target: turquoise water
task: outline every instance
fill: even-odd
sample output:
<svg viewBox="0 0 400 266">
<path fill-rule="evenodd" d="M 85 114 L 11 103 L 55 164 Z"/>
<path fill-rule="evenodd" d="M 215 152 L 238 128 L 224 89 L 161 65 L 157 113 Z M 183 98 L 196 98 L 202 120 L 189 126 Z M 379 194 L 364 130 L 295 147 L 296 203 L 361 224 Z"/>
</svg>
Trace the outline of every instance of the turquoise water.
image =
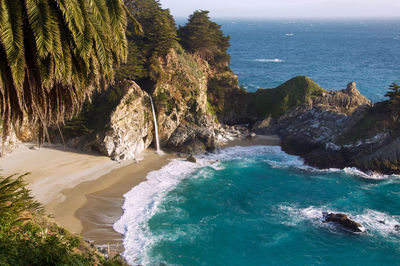
<svg viewBox="0 0 400 266">
<path fill-rule="evenodd" d="M 231 55 L 231 67 L 238 76 L 241 84 L 251 91 L 261 88 L 272 88 L 277 86 L 297 75 L 305 75 L 309 76 L 324 88 L 335 90 L 344 88 L 349 81 L 356 81 L 358 87 L 365 96 L 374 101 L 381 100 L 391 82 L 400 82 L 400 69 L 397 65 L 400 61 L 400 20 L 366 21 L 355 20 L 351 21 L 284 20 L 272 21 L 221 20 L 222 28 L 225 33 L 231 36 L 231 47 L 228 51 Z"/>
<path fill-rule="evenodd" d="M 161 171 L 150 174 L 148 183 L 135 188 L 126 195 L 125 212 L 117 227 L 128 236 L 125 240 L 125 255 L 131 263 L 179 265 L 313 265 L 317 264 L 340 265 L 400 265 L 400 233 L 394 229 L 400 220 L 400 179 L 393 176 L 368 176 L 354 169 L 320 171 L 304 166 L 299 158 L 285 154 L 277 147 L 255 146 L 229 148 L 216 155 L 206 156 L 196 165 L 180 160 L 175 160 Z M 364 233 L 352 233 L 334 225 L 321 223 L 322 211 L 343 212 L 364 226 Z"/>
<path fill-rule="evenodd" d="M 170 265 L 400 265 L 400 233 L 394 229 L 400 223 L 400 178 L 392 176 L 369 176 L 354 169 L 318 171 L 305 166 L 299 158 L 283 153 L 279 147 L 256 146 L 228 148 L 217 154 L 206 156 L 196 164 L 176 159 L 159 171 L 150 173 L 146 181 L 135 187 L 125 195 L 124 214 L 113 227 L 124 235 L 124 256 L 130 264 L 157 265 L 164 263 Z M 400 21 L 253 21 L 225 20 L 220 22 L 225 32 L 231 36 L 231 67 L 239 77 L 240 83 L 250 91 L 258 89 L 275 87 L 296 75 L 308 75 L 326 89 L 343 89 L 349 81 L 356 81 L 361 92 L 373 101 L 382 100 L 389 84 L 395 81 L 400 82 Z M 355 234 L 321 221 L 323 211 L 345 213 L 364 227 L 364 232 Z"/>
</svg>

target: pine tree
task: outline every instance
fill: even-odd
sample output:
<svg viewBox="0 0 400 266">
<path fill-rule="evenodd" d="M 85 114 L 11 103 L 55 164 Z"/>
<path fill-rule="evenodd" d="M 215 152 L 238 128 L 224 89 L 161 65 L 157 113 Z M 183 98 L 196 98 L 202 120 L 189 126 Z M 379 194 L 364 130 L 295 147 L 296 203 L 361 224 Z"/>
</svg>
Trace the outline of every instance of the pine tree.
<svg viewBox="0 0 400 266">
<path fill-rule="evenodd" d="M 184 26 L 178 28 L 178 36 L 183 47 L 188 51 L 199 55 L 213 66 L 219 68 L 228 66 L 230 59 L 230 57 L 227 51 L 230 45 L 229 42 L 230 36 L 224 36 L 221 26 L 210 20 L 209 11 L 195 11 L 189 18 L 187 24 Z"/>
<path fill-rule="evenodd" d="M 395 113 L 396 114 L 400 113 L 400 87 L 397 83 L 393 83 L 389 86 L 389 90 L 385 95 L 385 97 L 389 97 L 389 104 L 391 111 Z"/>
</svg>

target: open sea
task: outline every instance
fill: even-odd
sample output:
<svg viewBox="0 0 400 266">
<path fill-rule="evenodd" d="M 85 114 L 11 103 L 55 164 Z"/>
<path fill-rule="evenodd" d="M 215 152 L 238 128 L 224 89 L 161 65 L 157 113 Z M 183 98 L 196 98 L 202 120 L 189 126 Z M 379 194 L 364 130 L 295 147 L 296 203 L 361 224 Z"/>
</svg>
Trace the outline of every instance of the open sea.
<svg viewBox="0 0 400 266">
<path fill-rule="evenodd" d="M 124 256 L 131 265 L 380 265 L 400 265 L 400 231 L 396 231 L 396 225 L 400 225 L 400 177 L 369 175 L 352 168 L 319 170 L 306 166 L 300 158 L 286 154 L 277 146 L 228 147 L 215 154 L 205 155 L 195 164 L 176 158 L 160 170 L 148 174 L 147 181 L 138 185 L 125 195 L 124 214 L 114 225 L 115 229 L 124 235 Z M 361 92 L 373 101 L 381 100 L 391 82 L 400 82 L 400 21 L 234 21 L 216 21 L 223 25 L 224 33 L 231 35 L 231 67 L 239 77 L 240 83 L 250 91 L 258 89 L 275 87 L 296 75 L 308 75 L 326 89 L 343 89 L 349 81 L 356 81 Z M 363 226 L 363 233 L 352 233 L 332 224 L 322 222 L 322 211 L 345 213 Z"/>
</svg>

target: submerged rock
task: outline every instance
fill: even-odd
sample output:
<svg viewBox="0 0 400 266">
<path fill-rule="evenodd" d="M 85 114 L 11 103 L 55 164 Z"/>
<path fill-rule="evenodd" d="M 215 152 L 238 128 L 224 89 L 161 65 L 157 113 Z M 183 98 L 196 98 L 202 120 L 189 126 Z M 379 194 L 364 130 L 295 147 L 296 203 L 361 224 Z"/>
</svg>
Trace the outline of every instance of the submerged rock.
<svg viewBox="0 0 400 266">
<path fill-rule="evenodd" d="M 330 213 L 324 212 L 322 213 L 324 221 L 325 222 L 332 222 L 340 225 L 344 228 L 353 232 L 362 232 L 362 226 L 358 223 L 354 221 L 347 217 L 347 215 L 340 213 Z"/>
</svg>

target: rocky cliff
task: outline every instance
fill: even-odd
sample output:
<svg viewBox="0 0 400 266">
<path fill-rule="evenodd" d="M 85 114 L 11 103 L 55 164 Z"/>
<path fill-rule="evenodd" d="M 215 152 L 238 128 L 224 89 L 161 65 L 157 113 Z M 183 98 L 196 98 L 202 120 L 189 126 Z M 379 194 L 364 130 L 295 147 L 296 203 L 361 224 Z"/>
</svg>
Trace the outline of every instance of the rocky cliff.
<svg viewBox="0 0 400 266">
<path fill-rule="evenodd" d="M 156 62 L 158 78 L 156 82 L 150 82 L 146 80 L 140 80 L 141 87 L 135 81 L 123 80 L 118 81 L 105 91 L 93 95 L 92 101 L 85 104 L 81 113 L 65 125 L 62 131 L 67 145 L 87 151 L 95 150 L 116 160 L 123 160 L 134 159 L 136 155 L 151 145 L 154 139 L 154 128 L 150 100 L 150 93 L 154 101 L 161 145 L 163 148 L 185 153 L 199 153 L 213 150 L 223 141 L 242 134 L 243 128 L 236 128 L 222 127 L 209 109 L 210 108 L 207 97 L 208 81 L 212 73 L 206 61 L 194 55 L 188 54 L 178 46 L 163 57 L 159 57 Z M 56 129 L 52 130 L 52 138 L 58 142 L 63 142 Z"/>
<path fill-rule="evenodd" d="M 26 142 L 34 140 L 37 138 L 37 129 L 33 127 L 29 124 L 27 120 L 24 120 L 23 124 L 16 127 L 12 127 L 10 130 L 9 135 L 4 138 L 3 139 L 1 121 L 0 122 L 0 156 L 4 156 L 3 155 L 11 152 L 24 142 Z"/>
<path fill-rule="evenodd" d="M 282 115 L 277 117 L 268 116 L 267 118 L 259 120 L 254 126 L 252 130 L 259 134 L 277 134 L 281 137 L 283 149 L 289 153 L 301 156 L 307 164 L 321 168 L 333 168 L 356 167 L 362 170 L 387 174 L 400 174 L 399 156 L 400 138 L 398 129 L 393 122 L 387 122 L 391 119 L 381 102 L 373 106 L 356 88 L 355 82 L 353 82 L 348 84 L 346 89 L 339 91 L 325 91 L 320 94 L 310 98 L 302 104 L 290 109 Z"/>
<path fill-rule="evenodd" d="M 154 127 L 152 117 L 150 101 L 148 93 L 144 91 L 133 81 L 123 80 L 116 83 L 105 91 L 94 95 L 92 101 L 86 103 L 81 113 L 65 125 L 62 130 L 65 141 L 67 146 L 87 151 L 97 151 L 118 161 L 132 159 L 139 153 L 145 149 L 152 143 Z M 62 142 L 61 136 L 59 135 L 57 130 L 53 130 L 51 136 L 54 142 Z"/>
<path fill-rule="evenodd" d="M 234 128 L 225 128 L 221 126 L 212 111 L 208 99 L 209 80 L 215 73 L 209 66 L 207 62 L 196 55 L 185 53 L 182 48 L 178 47 L 176 49 L 172 49 L 165 58 L 160 58 L 159 64 L 162 75 L 157 83 L 155 84 L 153 93 L 157 111 L 157 119 L 160 130 L 160 138 L 161 142 L 165 147 L 179 152 L 190 153 L 200 153 L 206 151 L 214 151 L 223 139 L 242 135 L 240 131 Z"/>
</svg>

